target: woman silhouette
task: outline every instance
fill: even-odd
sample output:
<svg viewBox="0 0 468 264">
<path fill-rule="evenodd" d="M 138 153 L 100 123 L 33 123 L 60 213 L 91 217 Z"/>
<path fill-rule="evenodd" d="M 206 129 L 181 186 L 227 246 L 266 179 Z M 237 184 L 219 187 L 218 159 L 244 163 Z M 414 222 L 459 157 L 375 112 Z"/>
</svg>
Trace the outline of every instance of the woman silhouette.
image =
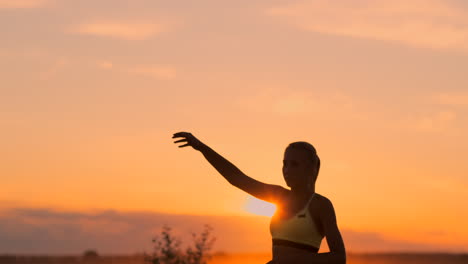
<svg viewBox="0 0 468 264">
<path fill-rule="evenodd" d="M 277 209 L 270 223 L 270 230 L 272 237 L 272 254 L 273 258 L 269 263 L 279 264 L 324 263 L 329 264 L 333 263 L 340 264 L 346 263 L 346 256 L 344 244 L 336 220 L 335 212 L 331 201 L 325 197 L 315 192 L 315 184 L 320 168 L 320 160 L 314 147 L 306 142 L 293 142 L 285 149 L 283 164 L 283 175 L 289 190 L 280 186 L 263 183 L 247 176 L 234 165 L 203 143 L 190 133 L 186 132 L 174 133 L 173 138 L 181 138 L 173 143 L 186 143 L 179 146 L 180 148 L 190 146 L 202 153 L 207 160 L 228 182 L 246 192 L 260 199 L 276 204 Z M 330 252 L 326 253 L 318 253 L 323 237 L 326 237 Z"/>
</svg>

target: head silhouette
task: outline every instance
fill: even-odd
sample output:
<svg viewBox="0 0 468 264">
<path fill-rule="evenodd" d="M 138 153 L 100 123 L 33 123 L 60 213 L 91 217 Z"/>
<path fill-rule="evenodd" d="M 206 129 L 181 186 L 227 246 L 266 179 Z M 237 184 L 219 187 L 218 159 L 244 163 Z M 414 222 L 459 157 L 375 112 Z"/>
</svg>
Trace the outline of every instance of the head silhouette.
<svg viewBox="0 0 468 264">
<path fill-rule="evenodd" d="M 287 147 L 284 154 L 283 167 L 283 175 L 287 185 L 292 188 L 310 188 L 314 186 L 320 169 L 320 160 L 314 147 L 310 143 L 302 141 L 290 143 Z"/>
</svg>

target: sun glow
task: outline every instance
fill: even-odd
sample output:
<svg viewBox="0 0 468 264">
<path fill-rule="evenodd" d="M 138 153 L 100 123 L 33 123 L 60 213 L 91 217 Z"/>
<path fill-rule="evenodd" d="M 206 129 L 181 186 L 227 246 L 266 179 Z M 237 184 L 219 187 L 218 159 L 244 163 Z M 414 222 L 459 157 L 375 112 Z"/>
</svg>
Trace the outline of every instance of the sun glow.
<svg viewBox="0 0 468 264">
<path fill-rule="evenodd" d="M 244 208 L 247 212 L 252 213 L 258 215 L 267 216 L 271 217 L 275 213 L 276 207 L 274 204 L 263 201 L 251 196 L 248 196 L 244 205 Z"/>
</svg>

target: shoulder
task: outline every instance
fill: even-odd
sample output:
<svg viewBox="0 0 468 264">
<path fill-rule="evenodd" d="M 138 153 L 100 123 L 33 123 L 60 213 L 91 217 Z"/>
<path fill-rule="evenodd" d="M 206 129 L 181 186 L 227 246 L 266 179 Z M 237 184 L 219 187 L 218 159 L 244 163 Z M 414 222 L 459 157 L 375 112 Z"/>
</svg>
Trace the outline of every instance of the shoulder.
<svg viewBox="0 0 468 264">
<path fill-rule="evenodd" d="M 334 215 L 334 208 L 332 203 L 330 199 L 320 194 L 316 193 L 313 200 L 315 200 L 316 201 L 310 204 L 314 204 L 315 202 L 315 207 L 319 210 L 317 210 L 321 216 L 332 215 Z"/>
<path fill-rule="evenodd" d="M 328 206 L 332 204 L 331 200 L 325 196 L 321 194 L 317 193 L 315 193 L 313 200 L 315 200 L 315 202 L 321 206 Z"/>
<path fill-rule="evenodd" d="M 290 193 L 291 191 L 281 186 L 277 185 L 267 185 L 270 190 L 270 195 L 271 199 L 274 203 L 281 204 L 287 203 L 290 197 Z"/>
</svg>

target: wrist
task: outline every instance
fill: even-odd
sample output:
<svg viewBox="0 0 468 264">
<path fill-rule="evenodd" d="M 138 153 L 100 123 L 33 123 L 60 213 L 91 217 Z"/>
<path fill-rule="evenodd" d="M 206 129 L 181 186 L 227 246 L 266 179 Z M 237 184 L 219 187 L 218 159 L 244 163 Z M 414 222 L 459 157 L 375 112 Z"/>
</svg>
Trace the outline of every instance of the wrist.
<svg viewBox="0 0 468 264">
<path fill-rule="evenodd" d="M 209 147 L 203 143 L 201 142 L 200 142 L 196 149 L 201 152 L 203 153 L 204 152 L 209 149 Z"/>
</svg>

